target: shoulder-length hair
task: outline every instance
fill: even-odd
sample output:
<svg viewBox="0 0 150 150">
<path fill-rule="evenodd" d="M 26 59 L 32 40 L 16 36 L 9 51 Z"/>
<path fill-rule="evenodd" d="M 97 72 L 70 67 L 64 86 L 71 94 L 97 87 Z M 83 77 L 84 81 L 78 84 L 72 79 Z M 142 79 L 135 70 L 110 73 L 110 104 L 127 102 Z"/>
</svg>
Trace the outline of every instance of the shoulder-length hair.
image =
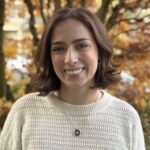
<svg viewBox="0 0 150 150">
<path fill-rule="evenodd" d="M 91 32 L 96 42 L 98 48 L 99 58 L 98 66 L 94 79 L 95 79 L 94 88 L 105 88 L 109 86 L 111 84 L 119 80 L 120 78 L 119 73 L 116 69 L 117 66 L 114 65 L 112 61 L 112 55 L 113 49 L 109 38 L 106 30 L 104 26 L 97 16 L 88 10 L 83 8 L 65 8 L 61 10 L 60 10 L 56 13 L 54 15 L 47 24 L 39 45 L 35 58 L 35 62 L 37 69 L 37 73 L 35 77 L 34 78 L 34 86 L 36 91 L 40 92 L 40 95 L 45 95 L 49 93 L 51 91 L 59 90 L 61 85 L 61 81 L 60 80 L 55 73 L 52 63 L 51 57 L 50 55 L 51 45 L 52 35 L 57 25 L 61 22 L 67 19 L 72 18 L 77 20 L 84 24 L 87 29 Z"/>
</svg>

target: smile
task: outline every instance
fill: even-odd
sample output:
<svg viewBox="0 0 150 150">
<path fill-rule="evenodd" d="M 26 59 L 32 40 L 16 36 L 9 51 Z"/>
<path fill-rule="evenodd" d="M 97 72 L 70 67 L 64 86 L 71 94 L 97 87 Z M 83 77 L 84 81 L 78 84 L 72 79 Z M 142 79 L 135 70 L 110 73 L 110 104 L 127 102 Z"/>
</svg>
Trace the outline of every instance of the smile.
<svg viewBox="0 0 150 150">
<path fill-rule="evenodd" d="M 70 75 L 73 75 L 78 74 L 82 72 L 84 72 L 82 71 L 86 68 L 82 67 L 84 68 L 72 69 L 67 69 L 63 70 L 66 71 L 64 72 Z"/>
</svg>

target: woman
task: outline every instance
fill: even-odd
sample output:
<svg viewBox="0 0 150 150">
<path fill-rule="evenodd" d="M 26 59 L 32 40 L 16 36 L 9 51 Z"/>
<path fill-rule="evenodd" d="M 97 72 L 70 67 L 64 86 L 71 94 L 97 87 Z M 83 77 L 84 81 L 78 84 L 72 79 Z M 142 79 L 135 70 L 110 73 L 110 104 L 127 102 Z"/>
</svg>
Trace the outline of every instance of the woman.
<svg viewBox="0 0 150 150">
<path fill-rule="evenodd" d="M 26 95 L 16 101 L 11 110 L 6 121 L 1 135 L 0 144 L 1 150 L 47 150 L 53 149 L 84 150 L 104 150 L 108 149 L 115 150 L 145 150 L 143 133 L 139 116 L 135 109 L 124 101 L 122 101 L 102 90 L 111 84 L 119 80 L 119 74 L 112 62 L 112 47 L 104 27 L 97 17 L 88 10 L 81 8 L 66 8 L 56 13 L 51 19 L 46 28 L 41 40 L 35 61 L 37 66 L 38 73 L 35 79 L 35 85 L 38 92 Z"/>
</svg>

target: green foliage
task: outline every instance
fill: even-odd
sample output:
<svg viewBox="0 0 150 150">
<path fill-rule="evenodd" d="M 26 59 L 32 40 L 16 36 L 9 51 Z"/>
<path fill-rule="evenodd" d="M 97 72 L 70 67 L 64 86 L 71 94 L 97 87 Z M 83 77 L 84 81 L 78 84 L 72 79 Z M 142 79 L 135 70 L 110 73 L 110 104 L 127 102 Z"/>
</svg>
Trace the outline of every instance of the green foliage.
<svg viewBox="0 0 150 150">
<path fill-rule="evenodd" d="M 14 95 L 15 99 L 18 99 L 19 98 L 25 94 L 26 86 L 29 82 L 29 79 L 24 79 L 22 80 L 18 82 L 17 82 L 11 86 L 11 89 Z"/>
</svg>

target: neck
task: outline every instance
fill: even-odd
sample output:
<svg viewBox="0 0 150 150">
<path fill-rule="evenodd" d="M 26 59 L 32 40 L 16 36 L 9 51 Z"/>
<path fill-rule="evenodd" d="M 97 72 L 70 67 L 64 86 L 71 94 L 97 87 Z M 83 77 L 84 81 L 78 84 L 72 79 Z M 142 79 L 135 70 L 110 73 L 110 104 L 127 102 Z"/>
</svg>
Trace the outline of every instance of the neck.
<svg viewBox="0 0 150 150">
<path fill-rule="evenodd" d="M 90 88 L 86 89 L 69 89 L 61 88 L 59 92 L 58 90 L 58 96 L 62 101 L 75 105 L 83 105 L 92 103 L 96 101 L 97 101 L 98 98 L 102 96 L 102 93 L 97 89 L 88 89 Z"/>
</svg>

